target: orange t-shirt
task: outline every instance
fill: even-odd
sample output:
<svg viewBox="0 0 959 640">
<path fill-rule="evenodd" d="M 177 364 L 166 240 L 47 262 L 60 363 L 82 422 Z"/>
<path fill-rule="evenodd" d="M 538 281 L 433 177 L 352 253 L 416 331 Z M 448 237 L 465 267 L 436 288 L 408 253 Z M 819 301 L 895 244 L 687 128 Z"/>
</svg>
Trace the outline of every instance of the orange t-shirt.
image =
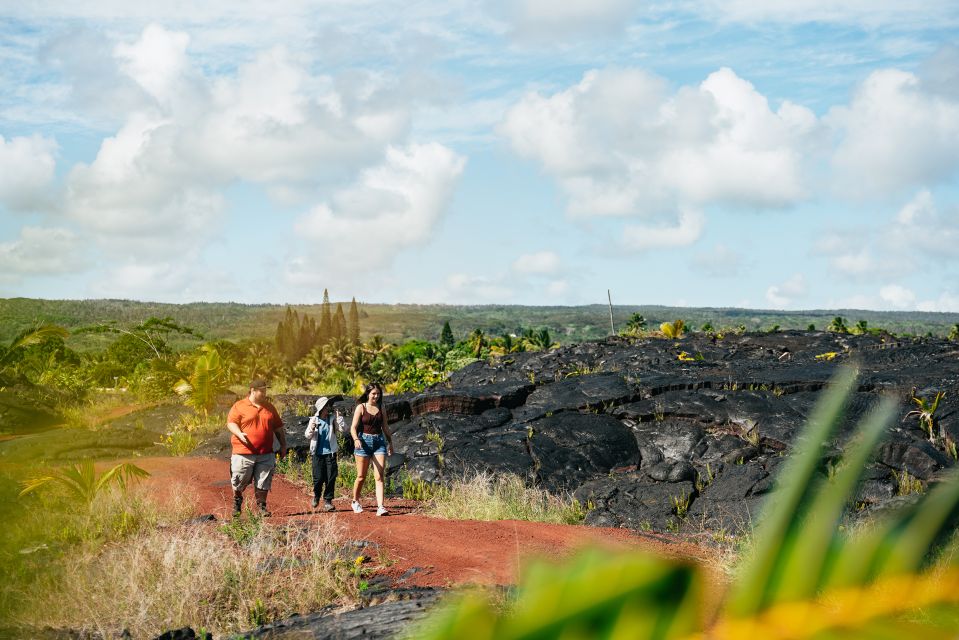
<svg viewBox="0 0 959 640">
<path fill-rule="evenodd" d="M 273 452 L 273 439 L 275 430 L 282 428 L 283 423 L 275 407 L 268 402 L 264 402 L 260 407 L 255 406 L 247 397 L 236 402 L 232 407 L 228 415 L 228 422 L 237 424 L 246 435 L 250 442 L 249 448 L 234 435 L 231 435 L 232 453 L 245 455 L 256 454 L 267 454 Z"/>
</svg>

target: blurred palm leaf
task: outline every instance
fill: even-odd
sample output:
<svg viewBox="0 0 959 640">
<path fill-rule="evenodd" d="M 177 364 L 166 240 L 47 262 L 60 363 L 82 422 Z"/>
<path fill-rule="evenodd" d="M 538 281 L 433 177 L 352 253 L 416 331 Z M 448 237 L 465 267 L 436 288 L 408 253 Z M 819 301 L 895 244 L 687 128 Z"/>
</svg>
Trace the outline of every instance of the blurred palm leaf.
<svg viewBox="0 0 959 640">
<path fill-rule="evenodd" d="M 959 627 L 959 557 L 941 561 L 935 570 L 927 570 L 937 551 L 954 536 L 959 519 L 959 481 L 954 477 L 938 485 L 913 506 L 899 511 L 854 536 L 844 535 L 840 522 L 855 494 L 861 475 L 896 407 L 891 400 L 883 400 L 863 421 L 841 467 L 831 480 L 819 473 L 822 446 L 835 435 L 846 402 L 855 387 L 855 371 L 842 371 L 817 406 L 798 445 L 785 467 L 756 531 L 753 548 L 714 622 L 706 621 L 702 603 L 700 570 L 681 561 L 652 558 L 638 553 L 586 553 L 564 569 L 542 565 L 530 569 L 518 593 L 517 604 L 509 615 L 499 615 L 484 601 L 472 595 L 441 610 L 425 622 L 421 636 L 433 640 L 452 638 L 562 639 L 573 638 L 817 638 L 954 638 Z"/>
<path fill-rule="evenodd" d="M 108 486 L 116 485 L 124 490 L 131 481 L 150 476 L 147 471 L 131 463 L 121 463 L 100 474 L 96 472 L 92 461 L 86 460 L 75 465 L 54 470 L 51 475 L 34 478 L 22 483 L 23 488 L 19 495 L 23 496 L 52 484 L 59 485 L 73 498 L 87 505 L 91 505 L 97 495 Z"/>
</svg>

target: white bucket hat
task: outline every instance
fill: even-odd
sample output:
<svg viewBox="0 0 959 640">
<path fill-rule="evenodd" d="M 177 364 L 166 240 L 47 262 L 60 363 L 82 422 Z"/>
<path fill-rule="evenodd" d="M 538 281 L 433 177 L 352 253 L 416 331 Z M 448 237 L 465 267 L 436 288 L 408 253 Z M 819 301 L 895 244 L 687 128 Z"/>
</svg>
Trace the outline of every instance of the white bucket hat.
<svg viewBox="0 0 959 640">
<path fill-rule="evenodd" d="M 319 415 L 322 411 L 327 405 L 330 401 L 328 397 L 322 396 L 324 397 L 320 397 L 315 401 L 316 415 Z"/>
</svg>

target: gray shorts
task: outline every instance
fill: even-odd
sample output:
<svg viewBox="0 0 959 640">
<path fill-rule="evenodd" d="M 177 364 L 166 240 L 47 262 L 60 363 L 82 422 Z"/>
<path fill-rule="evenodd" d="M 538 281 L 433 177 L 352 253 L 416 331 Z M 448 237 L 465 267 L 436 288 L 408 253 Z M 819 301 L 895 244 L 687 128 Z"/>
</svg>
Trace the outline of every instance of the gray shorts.
<svg viewBox="0 0 959 640">
<path fill-rule="evenodd" d="M 253 481 L 256 489 L 270 491 L 272 478 L 276 462 L 275 453 L 267 454 L 231 454 L 231 486 L 235 492 L 241 492 Z"/>
</svg>

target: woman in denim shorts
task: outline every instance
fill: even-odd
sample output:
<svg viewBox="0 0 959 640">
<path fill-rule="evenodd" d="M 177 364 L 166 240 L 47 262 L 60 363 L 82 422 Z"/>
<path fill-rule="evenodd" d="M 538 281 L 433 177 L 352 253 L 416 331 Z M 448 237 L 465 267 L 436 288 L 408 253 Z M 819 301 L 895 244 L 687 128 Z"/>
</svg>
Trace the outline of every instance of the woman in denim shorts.
<svg viewBox="0 0 959 640">
<path fill-rule="evenodd" d="M 375 492 L 377 504 L 377 516 L 389 515 L 384 505 L 385 490 L 384 481 L 386 456 L 393 453 L 392 439 L 385 411 L 382 405 L 383 392 L 379 384 L 371 383 L 366 386 L 363 393 L 357 400 L 357 405 L 353 415 L 351 434 L 353 438 L 357 474 L 353 490 L 352 510 L 357 514 L 363 511 L 360 501 L 360 492 L 372 459 L 375 475 Z"/>
</svg>

